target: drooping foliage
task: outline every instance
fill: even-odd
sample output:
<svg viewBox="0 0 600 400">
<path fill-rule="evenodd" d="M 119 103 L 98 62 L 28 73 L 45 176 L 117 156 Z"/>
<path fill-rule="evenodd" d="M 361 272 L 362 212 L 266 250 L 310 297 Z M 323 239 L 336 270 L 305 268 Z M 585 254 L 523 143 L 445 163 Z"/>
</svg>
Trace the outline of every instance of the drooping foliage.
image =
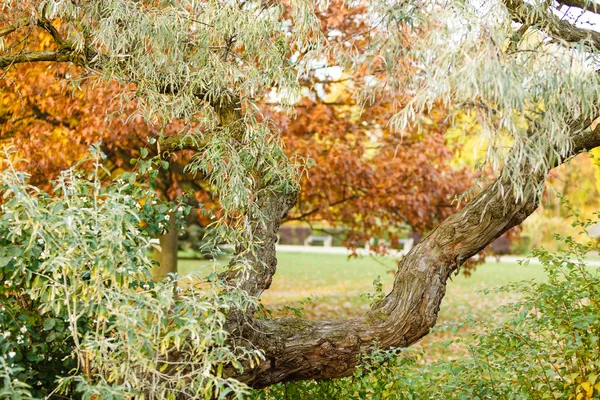
<svg viewBox="0 0 600 400">
<path fill-rule="evenodd" d="M 311 160 L 311 166 L 303 176 L 297 205 L 288 218 L 318 222 L 326 221 L 331 225 L 345 229 L 345 244 L 353 248 L 374 238 L 387 239 L 378 243 L 394 243 L 401 234 L 406 235 L 400 228 L 408 226 L 420 233 L 428 232 L 453 211 L 453 197 L 467 189 L 471 178 L 466 170 L 452 165 L 453 145 L 443 137 L 448 128 L 445 109 L 432 109 L 427 115 L 427 123 L 420 127 L 412 125 L 400 132 L 390 128 L 388 122 L 395 112 L 395 102 L 410 95 L 401 87 L 381 96 L 372 104 L 361 100 L 359 94 L 367 90 L 373 78 L 369 68 L 343 68 L 347 59 L 334 51 L 322 55 L 312 70 L 299 75 L 304 88 L 303 97 L 295 105 L 293 114 L 284 113 L 271 104 L 266 110 L 279 126 L 288 154 L 300 155 Z M 334 47 L 340 45 L 351 46 L 356 57 L 367 58 L 371 50 L 370 36 L 373 27 L 369 20 L 369 6 L 362 3 L 349 7 L 338 1 L 331 1 L 327 7 L 316 12 L 321 22 L 321 31 Z M 385 250 L 386 246 L 374 246 L 370 249 Z"/>
<path fill-rule="evenodd" d="M 285 24 L 281 19 L 286 8 L 282 5 L 254 2 L 226 5 L 216 2 L 203 3 L 188 1 L 166 3 L 162 2 L 111 1 L 83 3 L 61 1 L 41 3 L 37 9 L 47 24 L 58 18 L 62 25 L 48 31 L 58 49 L 74 51 L 80 55 L 69 59 L 80 66 L 97 69 L 104 78 L 115 80 L 123 86 L 113 99 L 128 113 L 126 106 L 133 98 L 137 103 L 137 113 L 150 122 L 169 122 L 176 118 L 183 121 L 175 147 L 185 144 L 204 149 L 187 167 L 192 171 L 202 173 L 216 187 L 225 215 L 239 221 L 240 227 L 236 232 L 242 234 L 247 223 L 238 214 L 249 207 L 260 213 L 253 200 L 256 186 L 275 181 L 277 187 L 295 187 L 294 172 L 279 149 L 277 138 L 271 134 L 270 126 L 258 116 L 254 107 L 255 98 L 277 86 L 282 101 L 292 101 L 299 88 L 295 79 L 295 70 L 288 61 L 289 44 L 313 34 L 316 19 L 311 15 L 309 4 L 296 3 L 286 15 L 296 19 L 295 34 L 285 32 Z M 34 3 L 5 1 L 5 6 L 12 11 L 3 17 L 3 23 L 25 23 L 18 16 L 27 16 Z M 271 172 L 259 182 L 252 178 L 256 170 L 267 170 Z M 234 126 L 230 124 L 239 108 L 243 109 L 242 119 Z M 133 82 L 135 90 L 125 89 Z"/>
<path fill-rule="evenodd" d="M 277 106 L 267 99 L 266 104 L 257 104 L 261 112 L 269 116 L 281 132 L 286 154 L 311 160 L 312 166 L 303 177 L 298 205 L 290 218 L 329 223 L 347 230 L 345 243 L 352 248 L 377 236 L 393 241 L 402 232 L 398 228 L 406 224 L 421 233 L 428 231 L 453 211 L 452 197 L 466 189 L 468 182 L 467 172 L 451 166 L 452 148 L 443 137 L 447 127 L 445 112 L 440 109 L 432 111 L 429 125 L 421 133 L 414 129 L 398 133 L 388 129 L 387 122 L 393 114 L 394 97 L 389 95 L 379 100 L 378 104 L 362 108 L 353 94 L 365 86 L 365 71 L 335 80 L 328 75 L 328 66 L 340 62 L 332 56 L 320 66 L 307 71 L 299 82 L 304 94 L 295 103 L 293 115 L 280 108 L 281 99 L 277 96 Z M 159 151 L 147 139 L 160 134 L 169 136 L 184 128 L 182 119 L 172 120 L 163 130 L 134 115 L 126 120 L 108 117 L 118 112 L 119 106 L 115 100 L 122 89 L 115 81 L 106 86 L 91 75 L 71 86 L 63 78 L 78 76 L 80 67 L 39 64 L 14 66 L 6 72 L 2 116 L 7 121 L 1 128 L 4 141 L 19 147 L 21 155 L 32 161 L 28 166 L 33 182 L 43 184 L 83 156 L 91 144 L 102 139 L 104 151 L 117 170 L 129 170 L 129 160 L 140 156 L 138 149 L 143 146 L 153 156 Z M 191 189 L 196 192 L 196 198 L 204 204 L 212 205 L 216 214 L 221 214 L 209 197 L 215 190 L 203 180 L 182 172 L 189 159 L 184 153 L 170 157 L 170 168 L 157 176 L 158 190 L 170 200 Z M 323 37 L 352 37 L 360 35 L 368 26 L 365 6 L 344 9 L 342 2 L 334 2 L 317 14 Z M 38 50 L 52 49 L 51 37 L 43 32 L 39 32 Z M 366 52 L 368 41 L 352 41 L 357 51 Z M 135 100 L 121 110 L 126 115 L 136 114 Z M 15 43 L 10 36 L 5 42 L 8 47 Z M 204 217 L 202 223 L 206 225 L 212 222 Z M 403 91 L 399 88 L 394 95 L 401 96 Z M 342 73 L 338 66 L 332 73 Z M 371 247 L 384 251 L 386 247 Z"/>
<path fill-rule="evenodd" d="M 64 171 L 54 183 L 54 196 L 27 184 L 27 174 L 19 171 L 17 162 L 10 158 L 6 159 L 7 166 L 0 176 L 0 188 L 4 199 L 0 224 L 2 243 L 0 250 L 0 300 L 0 344 L 3 373 L 12 382 L 9 394 L 14 394 L 19 387 L 26 386 L 30 395 L 39 398 L 57 393 L 65 394 L 72 398 L 127 398 L 131 396 L 174 399 L 183 394 L 190 398 L 207 397 L 224 398 L 229 394 L 242 395 L 246 390 L 245 385 L 224 376 L 223 365 L 242 370 L 241 362 L 257 363 L 262 355 L 257 351 L 233 348 L 227 343 L 226 314 L 233 308 L 242 310 L 254 303 L 242 291 L 225 289 L 212 277 L 201 287 L 195 287 L 193 278 L 187 282 L 177 282 L 176 275 L 156 284 L 150 274 L 153 264 L 148 251 L 159 244 L 153 237 L 163 230 L 170 217 L 180 218 L 190 210 L 186 205 L 160 202 L 152 188 L 139 181 L 137 173 L 126 173 L 104 187 L 99 180 L 102 154 L 94 150 L 90 176 L 76 169 Z"/>
<path fill-rule="evenodd" d="M 405 128 L 421 113 L 439 102 L 455 113 L 472 112 L 479 127 L 477 133 L 486 152 L 480 163 L 496 170 L 503 166 L 512 180 L 520 198 L 528 191 L 540 191 L 541 187 L 531 187 L 522 171 L 523 163 L 530 164 L 532 173 L 545 173 L 555 160 L 565 158 L 571 147 L 572 130 L 588 126 L 598 117 L 599 109 L 600 78 L 597 74 L 599 35 L 591 29 L 586 16 L 578 18 L 584 11 L 563 6 L 561 1 L 555 6 L 543 1 L 528 2 L 516 0 L 493 2 L 435 2 L 426 7 L 421 1 L 400 2 L 390 8 L 377 2 L 377 7 L 382 16 L 381 22 L 391 30 L 399 21 L 412 27 L 403 31 L 404 46 L 392 36 L 381 43 L 378 51 L 385 69 L 385 78 L 380 80 L 379 90 L 386 91 L 389 80 L 402 83 L 404 88 L 414 94 L 390 120 L 390 125 L 399 129 Z M 411 59 L 410 65 L 393 62 L 399 59 Z"/>
<path fill-rule="evenodd" d="M 552 3 L 537 1 L 395 1 L 364 4 L 350 3 L 339 15 L 366 29 L 346 37 L 335 29 L 324 31 L 318 15 L 328 5 L 298 0 L 286 2 L 238 1 L 227 2 L 106 0 L 92 1 L 55 0 L 39 2 L 3 0 L 7 13 L 0 16 L 0 36 L 21 35 L 0 57 L 0 69 L 41 61 L 75 64 L 86 72 L 121 84 L 116 98 L 125 114 L 127 102 L 136 98 L 136 112 L 148 122 L 162 125 L 178 118 L 183 122 L 176 134 L 156 140 L 158 154 L 191 148 L 196 153 L 186 168 L 203 176 L 217 194 L 223 216 L 212 225 L 214 238 L 234 244 L 235 256 L 222 276 L 232 292 L 255 298 L 269 288 L 277 263 L 275 248 L 278 227 L 297 200 L 303 160 L 286 156 L 275 120 L 260 110 L 262 101 L 290 107 L 303 96 L 303 80 L 327 80 L 329 73 L 319 79 L 311 70 L 337 67 L 356 80 L 356 106 L 334 111 L 345 124 L 362 121 L 359 112 L 387 102 L 386 124 L 363 120 L 374 129 L 353 129 L 342 149 L 352 150 L 355 158 L 392 158 L 380 170 L 402 179 L 393 168 L 402 157 L 390 149 L 401 140 L 416 143 L 403 155 L 416 154 L 441 141 L 434 127 L 426 128 L 439 109 L 442 117 L 468 113 L 477 120 L 476 129 L 464 133 L 476 133 L 486 154 L 479 164 L 499 176 L 462 209 L 444 220 L 400 262 L 391 293 L 381 297 L 364 317 L 347 321 L 316 321 L 289 319 L 257 319 L 252 306 L 242 300 L 226 313 L 207 309 L 207 314 L 220 316 L 232 342 L 260 352 L 265 358 L 239 372 L 236 357 L 221 340 L 210 349 L 223 349 L 223 363 L 228 365 L 224 379 L 238 379 L 258 388 L 291 380 L 351 376 L 367 347 L 407 347 L 422 338 L 435 324 L 448 277 L 493 240 L 521 222 L 536 209 L 547 172 L 570 157 L 600 145 L 597 63 L 598 34 L 561 14 L 561 5 L 597 6 L 594 2 L 570 0 Z M 428 155 L 440 165 L 427 168 L 429 187 L 437 182 L 436 171 L 443 177 L 445 153 L 432 151 Z M 41 51 L 28 41 L 31 30 L 44 30 L 50 39 L 51 50 Z M 181 370 L 166 368 L 164 381 L 183 386 Z M 320 82 L 314 82 L 314 103 L 333 93 Z M 148 347 L 135 346 L 168 359 L 178 352 L 177 346 L 163 355 L 153 341 Z M 121 376 L 109 385 L 121 390 L 138 376 Z M 388 183 L 375 180 L 379 190 L 411 195 Z M 378 213 L 369 223 L 389 223 L 392 210 Z M 99 376 L 105 376 L 104 352 L 94 358 Z M 223 382 L 218 364 L 206 373 L 213 382 Z M 192 362 L 183 368 L 201 380 L 205 377 Z M 371 217 L 362 211 L 352 215 L 358 227 Z M 75 351 L 79 371 L 86 368 L 85 352 Z M 201 352 L 203 344 L 193 334 L 183 346 L 194 343 Z M 370 171 L 350 162 L 350 168 L 368 176 Z M 106 330 L 93 343 L 103 343 L 112 333 Z M 365 196 L 363 208 L 379 205 Z M 353 135 L 361 136 L 360 145 L 352 149 Z M 184 348 L 204 362 L 194 346 Z M 155 390 L 153 383 L 139 388 L 145 393 Z M 334 218 L 351 219 L 332 208 Z M 80 388 L 98 383 L 90 376 Z M 143 244 L 131 247 L 141 258 Z M 368 150 L 365 139 L 373 140 L 376 148 Z M 139 171 L 154 174 L 144 162 Z M 159 222 L 168 220 L 168 206 Z M 146 372 L 142 366 L 127 373 Z M 23 218 L 16 225 L 36 220 Z"/>
<path fill-rule="evenodd" d="M 594 66 L 596 35 L 586 36 L 546 9 L 544 3 L 531 4 L 518 1 L 480 3 L 450 2 L 423 4 L 419 1 L 378 3 L 364 7 L 365 13 L 350 20 L 365 31 L 345 37 L 332 29 L 326 37 L 319 28 L 319 19 L 311 3 L 269 4 L 246 2 L 228 5 L 192 1 L 139 3 L 132 1 L 82 2 L 65 1 L 41 2 L 38 8 L 47 22 L 61 18 L 60 30 L 51 29 L 57 47 L 70 55 L 65 60 L 98 69 L 104 76 L 126 84 L 135 83 L 135 90 L 122 90 L 117 99 L 124 103 L 133 96 L 138 100 L 140 113 L 149 120 L 182 118 L 185 124 L 180 133 L 193 143 L 205 145 L 204 161 L 194 162 L 193 167 L 208 174 L 221 189 L 223 206 L 227 209 L 251 203 L 251 179 L 220 180 L 218 170 L 239 165 L 237 172 L 248 175 L 260 165 L 249 163 L 246 153 L 255 157 L 266 150 L 278 152 L 268 121 L 256 114 L 256 100 L 271 90 L 281 103 L 292 104 L 298 97 L 301 86 L 295 76 L 310 76 L 310 70 L 327 63 L 327 53 L 316 53 L 329 38 L 333 55 L 341 66 L 362 66 L 368 79 L 362 99 L 368 102 L 383 92 L 396 91 L 400 87 L 410 97 L 392 97 L 396 113 L 390 120 L 390 127 L 402 130 L 437 101 L 452 109 L 470 109 L 477 117 L 487 154 L 483 162 L 498 167 L 511 147 L 516 161 L 527 159 L 539 172 L 551 164 L 552 159 L 564 156 L 570 147 L 567 126 L 595 119 L 598 80 Z M 245 152 L 233 151 L 239 147 L 222 141 L 234 136 L 231 125 L 225 128 L 228 108 L 239 109 L 246 132 L 240 139 Z M 16 16 L 27 15 L 32 4 L 5 0 L 5 4 L 12 12 L 3 21 L 26 25 Z M 283 167 L 278 155 L 263 165 L 274 173 Z M 512 175 L 517 187 L 524 188 L 524 180 L 515 168 Z M 285 181 L 293 177 L 289 171 L 275 174 Z M 236 160 L 240 163 L 217 164 L 222 159 Z M 513 20 L 521 25 L 515 34 Z M 534 129 L 545 134 L 527 133 Z"/>
<path fill-rule="evenodd" d="M 157 148 L 148 140 L 161 134 L 167 137 L 176 133 L 181 127 L 181 121 L 175 120 L 162 126 L 146 122 L 141 116 L 135 115 L 138 103 L 131 101 L 123 110 L 115 100 L 123 88 L 115 82 L 103 83 L 96 76 L 90 75 L 80 78 L 84 70 L 73 65 L 40 63 L 31 65 L 17 65 L 5 71 L 0 86 L 2 97 L 0 104 L 0 143 L 10 146 L 29 162 L 21 167 L 30 175 L 29 183 L 49 190 L 51 181 L 63 171 L 87 156 L 89 147 L 96 143 L 102 142 L 102 150 L 107 157 L 105 164 L 112 174 L 134 169 L 129 160 L 141 158 L 140 149 L 145 156 L 157 156 Z M 174 157 L 166 158 L 171 168 L 166 172 L 158 162 L 161 172 L 154 183 L 159 193 L 168 200 L 174 200 L 188 190 L 202 186 L 202 179 L 182 172 L 190 157 L 189 152 L 183 152 Z M 31 47 L 42 52 L 52 49 L 51 38 L 43 32 L 30 33 Z M 4 38 L 4 45 L 9 48 L 17 45 L 24 38 L 18 37 Z M 207 192 L 198 191 L 199 201 L 208 201 Z"/>
</svg>

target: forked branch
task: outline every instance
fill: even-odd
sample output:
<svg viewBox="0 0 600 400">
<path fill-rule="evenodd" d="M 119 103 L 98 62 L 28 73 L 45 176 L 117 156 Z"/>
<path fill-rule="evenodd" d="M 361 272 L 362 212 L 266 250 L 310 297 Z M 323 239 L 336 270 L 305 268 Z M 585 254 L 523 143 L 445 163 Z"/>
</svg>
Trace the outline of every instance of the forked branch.
<svg viewBox="0 0 600 400">
<path fill-rule="evenodd" d="M 347 376 L 352 373 L 357 362 L 357 355 L 369 347 L 378 346 L 384 348 L 409 346 L 427 334 L 435 324 L 442 299 L 445 293 L 447 280 L 464 262 L 512 227 L 520 224 L 538 207 L 539 195 L 532 191 L 519 201 L 514 194 L 510 177 L 501 174 L 498 179 L 484 190 L 462 210 L 448 218 L 409 252 L 400 262 L 392 291 L 362 318 L 345 321 L 312 321 L 293 318 L 282 318 L 268 321 L 256 320 L 250 324 L 239 326 L 234 333 L 240 337 L 241 344 L 249 342 L 265 351 L 266 361 L 238 378 L 255 387 L 264 387 L 278 382 L 309 379 L 324 379 Z M 573 134 L 571 156 L 600 146 L 600 126 L 593 130 Z M 532 185 L 543 183 L 546 177 L 545 172 L 530 175 Z M 566 160 L 555 161 L 555 166 Z"/>
</svg>

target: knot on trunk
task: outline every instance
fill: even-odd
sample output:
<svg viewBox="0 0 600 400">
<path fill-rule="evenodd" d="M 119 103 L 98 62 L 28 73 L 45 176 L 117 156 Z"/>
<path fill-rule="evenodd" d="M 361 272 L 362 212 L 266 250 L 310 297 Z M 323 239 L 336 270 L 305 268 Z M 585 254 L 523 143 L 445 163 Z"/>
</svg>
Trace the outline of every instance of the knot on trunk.
<svg viewBox="0 0 600 400">
<path fill-rule="evenodd" d="M 333 354 L 336 348 L 334 344 L 332 343 L 327 339 L 321 339 L 320 342 L 320 348 L 319 352 L 323 355 L 324 355 L 328 356 Z"/>
</svg>

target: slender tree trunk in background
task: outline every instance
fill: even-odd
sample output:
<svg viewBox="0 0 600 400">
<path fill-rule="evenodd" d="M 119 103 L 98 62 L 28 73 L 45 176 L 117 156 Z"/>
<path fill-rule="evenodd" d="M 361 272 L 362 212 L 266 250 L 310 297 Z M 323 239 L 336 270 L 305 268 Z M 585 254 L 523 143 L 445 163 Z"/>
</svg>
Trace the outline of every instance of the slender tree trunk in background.
<svg viewBox="0 0 600 400">
<path fill-rule="evenodd" d="M 154 253 L 155 260 L 159 262 L 160 266 L 155 267 L 152 272 L 154 279 L 159 280 L 163 278 L 170 273 L 177 273 L 177 261 L 178 239 L 178 235 L 177 226 L 175 222 L 175 217 L 171 215 L 169 230 L 166 234 L 159 237 L 160 244 L 162 251 L 155 250 Z"/>
</svg>

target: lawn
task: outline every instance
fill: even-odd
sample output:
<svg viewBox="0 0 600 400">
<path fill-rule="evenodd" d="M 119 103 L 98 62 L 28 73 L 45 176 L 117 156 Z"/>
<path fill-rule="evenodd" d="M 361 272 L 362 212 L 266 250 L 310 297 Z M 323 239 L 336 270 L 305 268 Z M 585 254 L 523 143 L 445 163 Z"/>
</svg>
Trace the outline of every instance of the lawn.
<svg viewBox="0 0 600 400">
<path fill-rule="evenodd" d="M 340 319 L 362 315 L 369 308 L 369 299 L 360 293 L 374 292 L 373 280 L 380 275 L 385 292 L 391 288 L 396 261 L 389 257 L 362 257 L 349 259 L 345 256 L 339 255 L 281 252 L 278 256 L 279 262 L 278 271 L 274 278 L 272 286 L 261 298 L 262 303 L 276 315 L 293 315 L 289 309 L 285 309 L 283 305 L 291 305 L 302 309 L 307 318 L 318 319 Z M 523 266 L 513 263 L 498 263 L 491 261 L 482 265 L 469 277 L 461 275 L 453 277 L 447 288 L 447 293 L 442 305 L 437 325 L 453 321 L 464 321 L 467 316 L 479 319 L 494 312 L 499 305 L 507 303 L 513 296 L 491 292 L 485 295 L 482 289 L 492 289 L 510 282 L 534 279 L 538 281 L 544 280 L 544 273 L 541 265 L 534 264 Z M 444 332 L 434 332 L 423 339 L 419 344 L 426 352 L 428 359 L 435 359 L 443 356 L 452 358 L 459 357 L 464 350 L 457 345 L 446 347 L 441 344 L 457 335 Z M 180 274 L 200 269 L 211 270 L 213 263 L 205 261 L 180 260 Z"/>
</svg>

